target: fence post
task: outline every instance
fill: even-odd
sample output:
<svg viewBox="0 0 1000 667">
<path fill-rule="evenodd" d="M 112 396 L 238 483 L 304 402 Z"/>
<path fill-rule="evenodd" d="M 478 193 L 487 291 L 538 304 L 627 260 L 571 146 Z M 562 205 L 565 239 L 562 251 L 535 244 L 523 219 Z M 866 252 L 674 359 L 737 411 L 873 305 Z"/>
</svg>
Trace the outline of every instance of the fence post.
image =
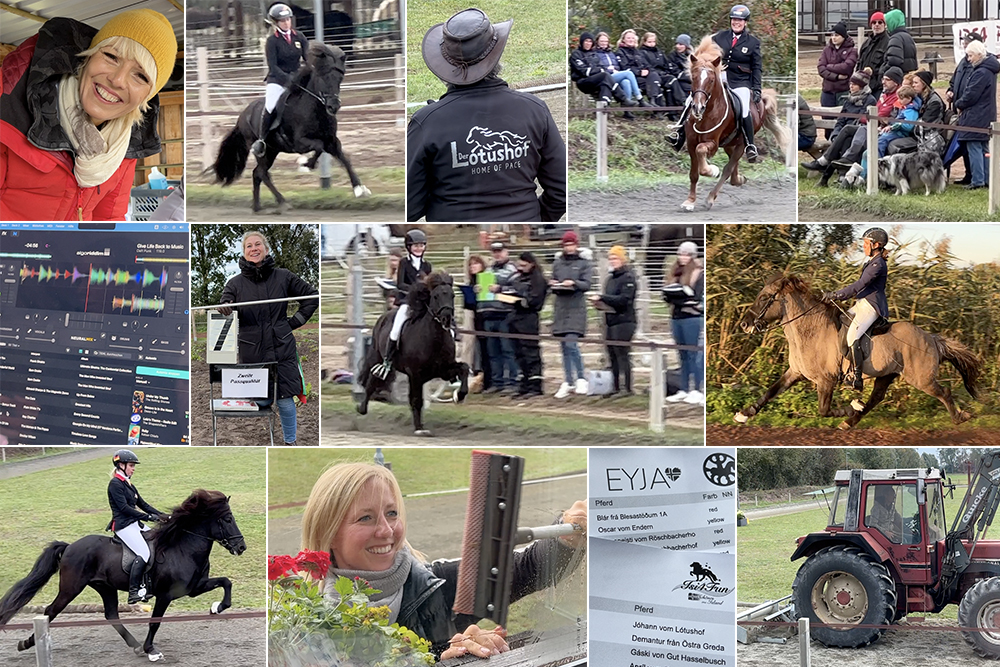
<svg viewBox="0 0 1000 667">
<path fill-rule="evenodd" d="M 786 103 L 786 119 L 787 125 L 791 131 L 792 140 L 790 141 L 786 151 L 785 162 L 786 169 L 791 172 L 797 173 L 797 159 L 798 147 L 797 138 L 798 116 L 797 109 L 798 103 L 797 98 L 793 98 L 789 97 Z"/>
<path fill-rule="evenodd" d="M 803 617 L 798 620 L 799 643 L 800 667 L 811 667 L 810 638 L 810 626 L 808 617 Z"/>
<path fill-rule="evenodd" d="M 607 156 L 607 113 L 600 111 L 607 107 L 607 103 L 603 101 L 597 102 L 596 123 L 596 148 L 597 170 L 597 180 L 605 183 L 608 179 Z"/>
<path fill-rule="evenodd" d="M 660 433 L 664 432 L 663 412 L 665 393 L 665 379 L 663 357 L 663 350 L 655 347 L 651 349 L 652 355 L 650 390 L 649 427 L 653 432 Z"/>
<path fill-rule="evenodd" d="M 1000 122 L 993 122 L 991 126 L 992 133 L 989 140 L 989 171 L 988 182 L 989 186 L 988 195 L 988 215 L 995 215 L 1000 209 Z"/>
<path fill-rule="evenodd" d="M 401 116 L 397 118 L 396 126 L 401 128 L 406 126 L 406 87 L 405 83 L 406 79 L 405 64 L 404 59 L 402 54 L 394 54 L 394 84 L 396 87 L 396 93 L 395 97 L 396 101 L 400 102 L 404 112 Z"/>
<path fill-rule="evenodd" d="M 351 275 L 349 289 L 351 296 L 351 323 L 357 325 L 364 325 L 363 267 L 360 258 L 355 252 L 351 256 Z M 354 344 L 351 350 L 352 392 L 355 397 L 359 397 L 363 395 L 364 390 L 358 382 L 358 378 L 364 356 L 364 330 L 356 327 L 352 332 Z"/>
<path fill-rule="evenodd" d="M 212 124 L 207 114 L 210 110 L 209 90 L 210 86 L 208 70 L 208 52 L 207 47 L 197 47 L 196 52 L 198 78 L 199 82 L 199 110 L 202 114 L 201 119 L 202 169 L 213 163 L 212 130 Z"/>
<path fill-rule="evenodd" d="M 36 667 L 52 667 L 51 644 L 51 637 L 49 633 L 49 620 L 47 615 L 37 615 L 33 617 L 33 626 L 35 641 L 36 663 Z"/>
<path fill-rule="evenodd" d="M 470 369 L 474 367 L 475 357 L 475 351 L 478 346 L 477 336 L 464 335 L 462 339 L 462 343 L 459 355 L 460 360 L 470 365 Z M 462 328 L 468 330 L 475 330 L 475 318 L 474 311 L 464 308 L 463 302 L 463 317 Z M 471 250 L 469 246 L 464 246 L 463 251 L 463 267 L 468 267 L 468 261 L 471 254 Z M 484 375 L 488 370 L 484 368 Z"/>
<path fill-rule="evenodd" d="M 878 141 L 878 112 L 875 106 L 868 107 L 867 137 L 866 146 L 867 144 L 867 195 L 874 195 L 878 193 L 878 151 L 877 147 Z"/>
</svg>

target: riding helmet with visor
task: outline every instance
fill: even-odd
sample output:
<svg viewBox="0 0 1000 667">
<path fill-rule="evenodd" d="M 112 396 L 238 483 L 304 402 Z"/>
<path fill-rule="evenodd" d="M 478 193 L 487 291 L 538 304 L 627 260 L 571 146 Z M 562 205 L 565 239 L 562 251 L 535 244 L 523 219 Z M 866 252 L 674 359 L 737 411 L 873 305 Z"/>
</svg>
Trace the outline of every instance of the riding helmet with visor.
<svg viewBox="0 0 1000 667">
<path fill-rule="evenodd" d="M 869 239 L 873 242 L 884 248 L 887 244 L 889 240 L 889 237 L 886 231 L 878 227 L 874 227 L 866 230 L 862 235 L 862 239 Z"/>
<path fill-rule="evenodd" d="M 115 452 L 113 456 L 113 463 L 116 469 L 121 464 L 126 464 L 130 463 L 139 464 L 140 462 L 136 454 L 130 450 L 122 449 Z"/>
<path fill-rule="evenodd" d="M 739 4 L 732 7 L 729 16 L 730 19 L 739 19 L 745 21 L 749 19 L 751 14 L 750 9 L 745 5 Z"/>
<path fill-rule="evenodd" d="M 409 252 L 412 245 L 419 244 L 427 245 L 427 236 L 421 229 L 410 229 L 405 236 L 405 246 Z"/>
<path fill-rule="evenodd" d="M 268 19 L 272 24 L 277 25 L 280 20 L 294 17 L 291 9 L 288 5 L 281 3 L 276 3 L 269 8 L 268 15 Z"/>
</svg>

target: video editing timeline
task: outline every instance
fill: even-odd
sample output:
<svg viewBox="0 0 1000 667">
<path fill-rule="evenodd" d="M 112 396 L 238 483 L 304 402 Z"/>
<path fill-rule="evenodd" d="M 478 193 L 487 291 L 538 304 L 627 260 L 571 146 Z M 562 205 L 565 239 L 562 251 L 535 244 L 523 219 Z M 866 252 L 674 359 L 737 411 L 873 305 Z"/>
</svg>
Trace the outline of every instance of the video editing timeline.
<svg viewBox="0 0 1000 667">
<path fill-rule="evenodd" d="M 92 445 L 187 444 L 189 419 L 189 250 L 188 225 L 177 223 L 0 223 L 0 445 Z"/>
</svg>

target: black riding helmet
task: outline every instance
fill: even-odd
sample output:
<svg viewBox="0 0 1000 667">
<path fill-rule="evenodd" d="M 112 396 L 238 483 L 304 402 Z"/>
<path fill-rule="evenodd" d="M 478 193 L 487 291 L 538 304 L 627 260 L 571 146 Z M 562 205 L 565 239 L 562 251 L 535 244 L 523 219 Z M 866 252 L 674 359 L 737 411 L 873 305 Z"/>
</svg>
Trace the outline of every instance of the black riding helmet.
<svg viewBox="0 0 1000 667">
<path fill-rule="evenodd" d="M 730 19 L 735 19 L 748 20 L 751 14 L 750 9 L 745 5 L 740 4 L 732 6 L 729 16 Z"/>
<path fill-rule="evenodd" d="M 279 20 L 293 17 L 293 13 L 291 9 L 288 5 L 281 3 L 276 3 L 269 8 L 268 15 L 268 20 L 276 26 Z"/>
<path fill-rule="evenodd" d="M 136 454 L 130 450 L 122 449 L 115 452 L 113 456 L 113 462 L 116 469 L 119 468 L 119 464 L 125 464 L 130 463 L 139 464 L 140 462 Z"/>
<path fill-rule="evenodd" d="M 866 238 L 877 244 L 882 248 L 886 246 L 889 240 L 889 237 L 886 231 L 877 227 L 873 227 L 866 230 L 862 235 L 862 239 Z"/>
<path fill-rule="evenodd" d="M 410 229 L 405 236 L 405 246 L 408 252 L 413 244 L 424 244 L 426 247 L 427 241 L 427 236 L 421 229 Z"/>
</svg>

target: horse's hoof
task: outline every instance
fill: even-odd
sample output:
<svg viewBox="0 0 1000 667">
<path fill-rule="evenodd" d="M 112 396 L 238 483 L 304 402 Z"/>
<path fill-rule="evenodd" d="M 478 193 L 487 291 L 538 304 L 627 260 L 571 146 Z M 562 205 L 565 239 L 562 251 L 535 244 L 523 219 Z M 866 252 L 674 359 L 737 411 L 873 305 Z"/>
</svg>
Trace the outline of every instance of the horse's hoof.
<svg viewBox="0 0 1000 667">
<path fill-rule="evenodd" d="M 850 430 L 853 426 L 846 420 L 838 424 L 837 428 L 840 430 Z"/>
<path fill-rule="evenodd" d="M 862 412 L 865 406 L 860 400 L 854 399 L 851 403 L 851 407 L 857 412 Z"/>
<path fill-rule="evenodd" d="M 356 198 L 361 198 L 371 196 L 371 191 L 365 186 L 361 184 L 354 186 L 353 190 Z"/>
<path fill-rule="evenodd" d="M 719 176 L 721 172 L 718 166 L 714 165 L 709 165 L 708 172 L 709 170 L 709 176 L 714 178 Z"/>
<path fill-rule="evenodd" d="M 147 654 L 148 659 L 150 662 L 154 662 L 158 661 L 163 658 L 163 654 L 157 650 L 156 652 Z"/>
<path fill-rule="evenodd" d="M 356 407 L 357 413 L 363 416 L 366 415 L 368 410 L 367 407 L 359 403 Z"/>
<path fill-rule="evenodd" d="M 141 645 L 138 645 L 133 647 L 134 652 L 137 656 L 141 656 L 146 654 L 144 650 Z"/>
<path fill-rule="evenodd" d="M 749 421 L 749 417 L 741 412 L 737 412 L 733 418 L 737 423 L 744 424 Z"/>
<path fill-rule="evenodd" d="M 425 429 L 419 429 L 414 431 L 414 435 L 421 437 L 429 437 L 433 435 L 429 430 Z"/>
<path fill-rule="evenodd" d="M 22 651 L 26 650 L 31 647 L 27 645 L 27 640 L 19 640 L 17 644 L 17 651 Z"/>
<path fill-rule="evenodd" d="M 958 424 L 965 422 L 972 419 L 973 415 L 966 411 L 961 411 L 959 414 L 955 423 Z"/>
<path fill-rule="evenodd" d="M 216 601 L 212 603 L 210 610 L 210 614 L 214 615 L 222 613 L 220 612 L 222 611 L 218 608 L 222 605 L 220 601 Z"/>
<path fill-rule="evenodd" d="M 706 200 L 706 206 L 707 210 L 711 210 L 714 205 L 715 201 L 708 199 L 710 200 Z"/>
<path fill-rule="evenodd" d="M 292 207 L 290 203 L 286 201 L 279 203 L 276 213 L 281 214 L 286 213 L 291 211 Z"/>
<path fill-rule="evenodd" d="M 686 211 L 693 211 L 695 207 L 695 203 L 686 201 L 682 203 L 681 208 L 685 210 Z"/>
</svg>

